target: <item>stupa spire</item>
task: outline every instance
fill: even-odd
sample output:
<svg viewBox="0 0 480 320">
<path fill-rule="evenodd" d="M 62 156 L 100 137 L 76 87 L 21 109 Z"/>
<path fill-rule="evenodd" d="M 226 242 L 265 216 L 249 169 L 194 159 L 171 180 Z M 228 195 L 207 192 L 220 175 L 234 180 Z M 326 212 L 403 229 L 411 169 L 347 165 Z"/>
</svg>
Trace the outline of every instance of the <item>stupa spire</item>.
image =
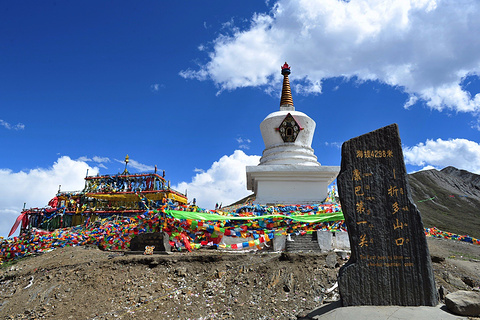
<svg viewBox="0 0 480 320">
<path fill-rule="evenodd" d="M 291 72 L 290 70 L 290 66 L 289 66 L 286 61 L 285 63 L 281 68 L 281 72 L 284 77 L 283 82 L 282 92 L 280 104 L 280 110 L 295 110 L 294 108 L 293 101 L 291 93 L 290 85 L 288 76 Z"/>
</svg>

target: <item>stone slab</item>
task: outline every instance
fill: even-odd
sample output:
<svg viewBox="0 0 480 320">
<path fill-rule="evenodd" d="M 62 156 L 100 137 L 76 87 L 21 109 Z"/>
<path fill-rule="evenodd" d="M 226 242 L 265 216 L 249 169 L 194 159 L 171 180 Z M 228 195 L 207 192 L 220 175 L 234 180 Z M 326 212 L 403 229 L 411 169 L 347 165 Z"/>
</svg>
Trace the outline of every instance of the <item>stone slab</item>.
<svg viewBox="0 0 480 320">
<path fill-rule="evenodd" d="M 334 238 L 334 245 L 335 249 L 346 250 L 350 250 L 350 243 L 348 235 L 348 232 L 340 231 L 334 233 L 335 237 Z"/>
<path fill-rule="evenodd" d="M 321 230 L 317 231 L 317 238 L 319 246 L 322 252 L 327 252 L 333 249 L 332 245 L 333 243 L 333 236 L 331 231 L 324 231 Z"/>
<path fill-rule="evenodd" d="M 347 141 L 342 146 L 341 170 L 337 180 L 340 199 L 349 235 L 351 250 L 350 260 L 339 270 L 339 292 L 344 306 L 375 305 L 424 306 L 436 306 L 438 301 L 432 266 L 420 214 L 411 198 L 398 128 L 397 124 L 393 124 Z"/>
<path fill-rule="evenodd" d="M 433 306 L 419 306 L 415 307 L 395 306 L 368 306 L 346 307 L 330 307 L 326 305 L 312 312 L 308 316 L 302 319 L 329 320 L 333 319 L 336 320 L 350 319 L 361 320 L 382 320 L 386 319 L 391 320 L 409 320 L 413 319 L 418 320 L 465 320 L 468 318 L 449 313 L 443 305 Z"/>
<path fill-rule="evenodd" d="M 285 251 L 286 245 L 286 235 L 277 235 L 272 239 L 273 247 L 273 251 L 276 252 L 280 252 Z"/>
<path fill-rule="evenodd" d="M 143 233 L 139 234 L 133 238 L 130 243 L 130 251 L 144 251 L 146 246 L 153 246 L 155 247 L 154 251 L 158 251 L 167 252 L 171 250 L 170 245 L 168 241 L 168 235 L 162 232 L 157 232 L 153 233 Z"/>
</svg>

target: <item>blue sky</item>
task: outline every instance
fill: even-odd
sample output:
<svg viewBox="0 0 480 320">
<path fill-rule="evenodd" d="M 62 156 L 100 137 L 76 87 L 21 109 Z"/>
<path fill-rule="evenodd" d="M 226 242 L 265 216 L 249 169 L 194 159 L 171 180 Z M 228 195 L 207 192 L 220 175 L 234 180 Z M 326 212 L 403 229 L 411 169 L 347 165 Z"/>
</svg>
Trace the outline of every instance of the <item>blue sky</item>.
<svg viewBox="0 0 480 320">
<path fill-rule="evenodd" d="M 123 158 L 129 153 L 131 173 L 152 170 L 155 164 L 166 173 L 173 186 L 195 198 L 201 206 L 212 209 L 216 202 L 227 204 L 249 194 L 245 187 L 245 165 L 256 165 L 264 147 L 258 124 L 270 113 L 279 109 L 281 85 L 280 67 L 286 60 L 293 68 L 290 77 L 295 107 L 315 120 L 317 126 L 312 146 L 321 165 L 340 165 L 341 144 L 346 140 L 392 123 L 398 123 L 408 171 L 449 166 L 480 173 L 480 21 L 480 3 L 476 1 L 418 1 L 322 0 L 316 1 L 281 0 L 276 1 L 177 1 L 173 2 L 149 1 L 12 1 L 4 3 L 0 11 L 0 190 L 0 235 L 5 235 L 26 201 L 27 207 L 44 206 L 62 184 L 62 190 L 82 189 L 86 169 L 91 173 L 114 174 L 123 170 Z"/>
</svg>

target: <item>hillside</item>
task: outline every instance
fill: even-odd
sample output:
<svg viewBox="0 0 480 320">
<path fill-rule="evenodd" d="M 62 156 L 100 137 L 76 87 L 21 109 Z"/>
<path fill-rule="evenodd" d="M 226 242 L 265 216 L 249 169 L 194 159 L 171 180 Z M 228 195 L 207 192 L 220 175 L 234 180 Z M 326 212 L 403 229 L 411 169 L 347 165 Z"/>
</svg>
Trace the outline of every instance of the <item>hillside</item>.
<svg viewBox="0 0 480 320">
<path fill-rule="evenodd" d="M 93 320 L 114 319 L 297 319 L 328 302 L 338 299 L 337 290 L 333 290 L 339 268 L 347 259 L 340 254 L 302 253 L 232 253 L 215 250 L 204 250 L 151 256 L 127 254 L 121 252 L 101 251 L 92 245 L 61 248 L 39 255 L 31 256 L 0 267 L 0 319 L 89 319 Z M 442 286 L 445 293 L 461 289 L 472 290 L 480 284 L 480 246 L 453 240 L 430 238 L 428 240 L 437 286 Z"/>
<path fill-rule="evenodd" d="M 413 199 L 421 213 L 423 221 L 425 227 L 437 227 L 438 229 L 462 235 L 469 235 L 476 238 L 480 238 L 480 176 L 464 170 L 460 170 L 453 167 L 447 167 L 439 171 L 437 170 L 427 170 L 409 174 L 408 178 L 411 189 Z"/>
</svg>

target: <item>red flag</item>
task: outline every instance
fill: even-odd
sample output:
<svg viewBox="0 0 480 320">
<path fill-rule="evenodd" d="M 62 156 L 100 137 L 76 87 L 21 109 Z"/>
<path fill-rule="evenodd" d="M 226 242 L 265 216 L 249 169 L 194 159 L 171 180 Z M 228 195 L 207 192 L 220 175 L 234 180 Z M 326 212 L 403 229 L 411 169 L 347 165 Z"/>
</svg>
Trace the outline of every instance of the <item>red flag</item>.
<svg viewBox="0 0 480 320">
<path fill-rule="evenodd" d="M 9 237 L 13 234 L 14 234 L 20 223 L 23 219 L 25 215 L 25 212 L 22 212 L 17 218 L 8 236 Z"/>
</svg>

